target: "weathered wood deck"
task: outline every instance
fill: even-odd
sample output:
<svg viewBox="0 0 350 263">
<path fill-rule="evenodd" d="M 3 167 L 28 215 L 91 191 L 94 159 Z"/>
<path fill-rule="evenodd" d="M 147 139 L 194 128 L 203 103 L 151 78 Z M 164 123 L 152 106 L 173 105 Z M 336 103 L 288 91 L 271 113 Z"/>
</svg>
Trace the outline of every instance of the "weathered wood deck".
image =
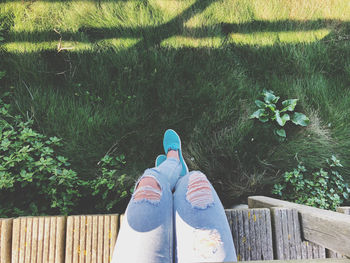
<svg viewBox="0 0 350 263">
<path fill-rule="evenodd" d="M 270 260 L 292 260 L 288 262 L 307 260 L 311 262 L 329 262 L 350 263 L 350 259 L 332 258 L 341 256 L 335 252 L 340 252 L 345 255 L 350 255 L 350 215 L 297 205 L 292 203 L 266 197 L 249 197 L 249 203 L 250 209 L 227 209 L 226 213 L 234 240 L 238 261 L 262 261 L 266 263 Z M 0 219 L 0 263 L 52 262 L 63 263 L 87 263 L 91 262 L 102 263 L 110 262 L 120 224 L 123 219 L 122 215 L 115 214 L 111 215 L 54 216 L 40 217 L 23 217 L 12 219 Z M 339 208 L 340 212 L 347 213 L 350 209 Z M 335 250 L 330 252 L 327 248 Z"/>
</svg>

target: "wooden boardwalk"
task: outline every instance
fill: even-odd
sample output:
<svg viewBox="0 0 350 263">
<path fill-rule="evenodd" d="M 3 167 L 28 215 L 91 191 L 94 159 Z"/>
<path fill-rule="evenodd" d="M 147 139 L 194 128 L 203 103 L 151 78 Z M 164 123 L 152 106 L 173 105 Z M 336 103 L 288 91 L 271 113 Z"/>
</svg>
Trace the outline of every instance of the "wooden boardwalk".
<svg viewBox="0 0 350 263">
<path fill-rule="evenodd" d="M 48 263 L 110 263 L 120 224 L 123 215 L 113 214 L 110 215 L 55 216 L 39 217 L 23 217 L 12 219 L 0 219 L 0 263 L 25 263 L 29 262 Z M 235 244 L 236 252 L 239 261 L 262 261 L 267 262 L 271 260 L 294 260 L 327 260 L 324 262 L 345 262 L 350 263 L 348 259 L 326 259 L 326 257 L 341 257 L 338 253 L 326 251 L 326 248 L 336 248 L 338 252 L 348 253 L 347 247 L 349 247 L 350 243 L 346 243 L 339 249 L 332 244 L 327 244 L 327 240 L 320 242 L 323 246 L 317 245 L 310 241 L 320 241 L 320 236 L 309 234 L 309 240 L 304 240 L 302 234 L 310 230 L 303 228 L 308 225 L 307 220 L 313 219 L 316 226 L 325 218 L 316 218 L 315 212 L 319 213 L 320 209 L 309 211 L 305 216 L 295 207 L 287 207 L 290 203 L 276 204 L 281 200 L 252 197 L 250 201 L 250 207 L 267 207 L 265 208 L 237 209 L 225 210 Z M 334 212 L 331 212 L 337 222 L 343 227 L 350 227 L 350 216 Z M 337 227 L 330 228 L 331 221 L 326 231 L 337 231 Z M 339 209 L 340 212 L 346 213 L 347 209 Z M 339 222 L 340 218 L 347 222 Z M 346 236 L 350 240 L 350 236 Z"/>
</svg>

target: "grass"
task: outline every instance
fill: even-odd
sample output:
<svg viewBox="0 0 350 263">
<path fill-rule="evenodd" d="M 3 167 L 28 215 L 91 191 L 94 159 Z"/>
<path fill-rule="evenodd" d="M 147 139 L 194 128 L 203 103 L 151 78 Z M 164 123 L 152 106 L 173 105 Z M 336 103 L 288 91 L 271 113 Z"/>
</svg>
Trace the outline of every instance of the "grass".
<svg viewBox="0 0 350 263">
<path fill-rule="evenodd" d="M 0 81 L 1 90 L 11 90 L 13 107 L 24 115 L 34 117 L 38 129 L 48 135 L 55 135 L 64 139 L 65 145 L 62 154 L 70 159 L 74 169 L 81 177 L 94 178 L 97 163 L 112 146 L 117 144 L 116 153 L 126 155 L 128 176 L 136 179 L 146 167 L 152 166 L 155 157 L 162 152 L 161 139 L 165 128 L 174 128 L 182 135 L 185 154 L 192 169 L 201 169 L 209 176 L 226 206 L 250 194 L 267 194 L 270 186 L 283 172 L 296 166 L 296 157 L 312 168 L 319 168 L 331 154 L 336 154 L 344 165 L 344 173 L 350 181 L 350 119 L 350 64 L 348 60 L 350 53 L 350 2 L 341 0 L 325 1 L 281 0 L 243 0 L 199 1 L 191 0 L 173 1 L 169 0 L 127 1 L 108 0 L 94 1 L 39 1 L 1 1 L 0 6 L 0 23 L 5 41 L 1 48 L 0 68 L 7 71 L 6 77 Z M 271 89 L 283 98 L 299 98 L 298 110 L 308 115 L 312 121 L 310 127 L 290 130 L 288 140 L 282 144 L 274 140 L 271 131 L 247 118 L 255 109 L 254 102 L 263 88 Z"/>
</svg>

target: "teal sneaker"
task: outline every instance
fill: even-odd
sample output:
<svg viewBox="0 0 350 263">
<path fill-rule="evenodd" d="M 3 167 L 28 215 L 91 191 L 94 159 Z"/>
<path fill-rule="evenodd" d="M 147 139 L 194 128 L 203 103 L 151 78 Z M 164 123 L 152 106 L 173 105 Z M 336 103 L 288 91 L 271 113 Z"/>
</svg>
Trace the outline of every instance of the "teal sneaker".
<svg viewBox="0 0 350 263">
<path fill-rule="evenodd" d="M 166 155 L 158 155 L 155 161 L 155 167 L 157 167 L 167 159 Z"/>
<path fill-rule="evenodd" d="M 170 129 L 167 129 L 164 135 L 163 144 L 163 145 L 165 153 L 167 154 L 169 150 L 178 150 L 180 161 L 182 165 L 182 170 L 180 176 L 183 176 L 188 173 L 188 168 L 183 158 L 182 154 L 181 145 L 181 141 L 179 136 L 174 130 Z"/>
</svg>

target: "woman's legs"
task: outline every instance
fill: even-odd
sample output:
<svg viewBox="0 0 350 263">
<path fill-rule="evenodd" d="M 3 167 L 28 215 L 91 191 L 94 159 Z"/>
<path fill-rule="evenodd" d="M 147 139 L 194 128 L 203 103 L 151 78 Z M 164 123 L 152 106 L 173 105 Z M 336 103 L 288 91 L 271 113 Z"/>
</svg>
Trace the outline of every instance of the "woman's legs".
<svg viewBox="0 0 350 263">
<path fill-rule="evenodd" d="M 216 192 L 204 174 L 198 171 L 193 171 L 178 180 L 175 189 L 174 200 L 175 236 L 176 242 L 175 247 L 176 255 L 175 253 L 176 262 L 182 263 L 183 262 L 214 262 L 237 261 L 233 240 L 224 209 Z"/>
<path fill-rule="evenodd" d="M 178 158 L 170 157 L 159 166 L 151 169 L 147 169 L 136 184 L 136 188 L 127 208 L 116 243 L 113 256 L 112 263 L 136 262 L 143 263 L 167 263 L 172 262 L 173 258 L 173 200 L 172 191 L 181 173 L 182 167 Z"/>
</svg>

